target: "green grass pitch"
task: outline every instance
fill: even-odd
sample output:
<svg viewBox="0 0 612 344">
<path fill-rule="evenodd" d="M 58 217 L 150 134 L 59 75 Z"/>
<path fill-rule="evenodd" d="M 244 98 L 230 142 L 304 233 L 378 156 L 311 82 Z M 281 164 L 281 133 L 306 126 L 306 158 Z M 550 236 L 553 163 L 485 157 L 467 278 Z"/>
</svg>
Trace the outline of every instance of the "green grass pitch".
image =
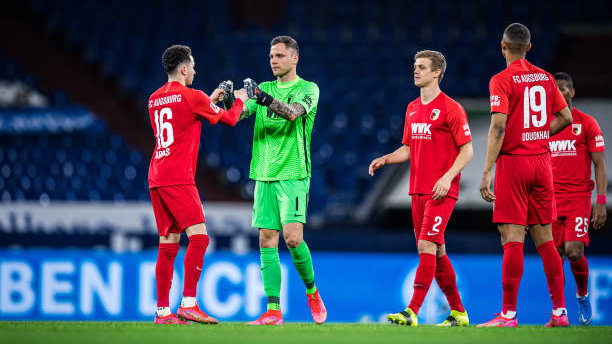
<svg viewBox="0 0 612 344">
<path fill-rule="evenodd" d="M 247 326 L 242 323 L 222 323 L 218 325 L 194 325 L 188 326 L 172 325 L 156 326 L 151 323 L 135 322 L 0 322 L 0 343 L 40 343 L 44 344 L 93 343 L 116 344 L 128 343 L 165 344 L 195 344 L 222 343 L 256 344 L 260 343 L 309 344 L 334 343 L 372 343 L 376 344 L 391 343 L 437 343 L 454 344 L 467 343 L 471 344 L 484 343 L 502 344 L 507 343 L 557 343 L 561 344 L 576 343 L 586 344 L 605 343 L 612 343 L 612 326 L 595 326 L 589 327 L 575 326 L 564 328 L 549 329 L 542 326 L 522 326 L 513 329 L 497 328 L 480 329 L 473 326 L 465 328 L 441 328 L 433 326 L 406 327 L 397 325 L 332 323 L 319 326 L 314 324 L 292 323 L 281 326 Z"/>
</svg>

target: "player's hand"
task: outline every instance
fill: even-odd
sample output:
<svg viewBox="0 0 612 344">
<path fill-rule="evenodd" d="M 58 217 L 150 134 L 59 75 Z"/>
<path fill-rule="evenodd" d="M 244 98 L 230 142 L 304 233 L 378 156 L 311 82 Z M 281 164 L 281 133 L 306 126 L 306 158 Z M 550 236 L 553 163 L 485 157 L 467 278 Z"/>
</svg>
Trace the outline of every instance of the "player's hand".
<svg viewBox="0 0 612 344">
<path fill-rule="evenodd" d="M 438 180 L 435 184 L 432 190 L 433 194 L 432 196 L 434 200 L 439 200 L 445 197 L 450 189 L 452 180 L 448 178 L 445 173 L 445 175 Z"/>
<path fill-rule="evenodd" d="M 243 80 L 244 86 L 246 90 L 248 98 L 251 99 L 256 99 L 257 104 L 265 106 L 269 106 L 273 101 L 273 97 L 261 90 L 257 83 L 252 79 L 248 78 Z"/>
<path fill-rule="evenodd" d="M 249 99 L 247 94 L 247 90 L 243 88 L 235 91 L 234 92 L 234 97 L 240 99 L 244 102 Z"/>
<path fill-rule="evenodd" d="M 250 78 L 247 78 L 243 80 L 244 85 L 244 89 L 246 90 L 248 98 L 251 99 L 257 98 L 257 92 L 261 91 L 258 85 L 254 80 Z"/>
<path fill-rule="evenodd" d="M 489 202 L 493 202 L 496 198 L 494 194 L 491 191 L 490 184 L 491 186 L 491 176 L 490 172 L 483 172 L 483 174 L 480 187 L 481 196 L 485 201 Z"/>
<path fill-rule="evenodd" d="M 386 165 L 386 157 L 383 156 L 373 160 L 370 165 L 369 168 L 369 175 L 372 176 L 374 175 L 374 171 Z"/>
<path fill-rule="evenodd" d="M 233 82 L 230 80 L 225 80 L 227 81 L 222 81 L 217 88 L 223 90 L 223 96 L 222 100 L 226 110 L 232 107 L 235 99 L 234 98 L 234 93 Z"/>
<path fill-rule="evenodd" d="M 591 222 L 593 229 L 598 230 L 602 228 L 605 224 L 607 219 L 607 214 L 605 204 L 598 203 L 597 202 L 593 208 Z"/>
<path fill-rule="evenodd" d="M 213 103 L 217 103 L 223 100 L 224 96 L 224 92 L 222 89 L 218 88 L 216 88 L 211 94 L 210 99 L 211 99 Z"/>
</svg>

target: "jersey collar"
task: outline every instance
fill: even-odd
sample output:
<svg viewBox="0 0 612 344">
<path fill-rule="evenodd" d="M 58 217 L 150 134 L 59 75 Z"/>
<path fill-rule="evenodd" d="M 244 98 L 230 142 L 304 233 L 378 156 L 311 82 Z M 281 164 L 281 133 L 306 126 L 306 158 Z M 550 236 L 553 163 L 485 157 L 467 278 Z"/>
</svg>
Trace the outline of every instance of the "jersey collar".
<svg viewBox="0 0 612 344">
<path fill-rule="evenodd" d="M 288 82 L 282 83 L 277 81 L 277 87 L 283 89 L 292 87 L 300 81 L 302 79 L 298 76 L 293 80 Z"/>
</svg>

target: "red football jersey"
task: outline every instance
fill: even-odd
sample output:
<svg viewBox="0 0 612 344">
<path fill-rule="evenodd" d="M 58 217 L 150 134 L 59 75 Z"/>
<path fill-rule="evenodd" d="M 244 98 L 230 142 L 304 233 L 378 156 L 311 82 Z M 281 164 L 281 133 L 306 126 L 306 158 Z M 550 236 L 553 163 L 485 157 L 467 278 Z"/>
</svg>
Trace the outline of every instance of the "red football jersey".
<svg viewBox="0 0 612 344">
<path fill-rule="evenodd" d="M 460 146 L 473 140 L 472 139 L 466 112 L 461 105 L 442 92 L 436 98 L 427 104 L 423 104 L 420 97 L 409 104 L 406 111 L 404 132 L 402 144 L 410 146 L 410 194 L 433 194 L 432 190 L 435 184 L 452 166 L 458 154 Z M 460 173 L 452 181 L 448 196 L 457 199 L 459 191 Z"/>
<path fill-rule="evenodd" d="M 572 112 L 573 120 L 572 124 L 556 135 L 552 137 L 549 143 L 551 154 L 551 160 L 553 171 L 553 176 L 555 191 L 556 195 L 579 196 L 590 196 L 595 183 L 591 180 L 592 167 L 591 152 L 601 152 L 605 150 L 604 140 L 601 129 L 595 119 L 581 111 L 573 107 Z"/>
<path fill-rule="evenodd" d="M 148 178 L 150 188 L 165 186 L 187 184 L 194 184 L 197 159 L 200 141 L 201 123 L 200 119 L 205 118 L 210 124 L 216 124 L 226 112 L 214 104 L 204 92 L 186 87 L 178 82 L 168 82 L 152 94 L 149 99 L 148 106 L 150 119 L 156 141 L 156 146 L 150 163 Z M 240 111 L 243 104 L 241 100 L 237 99 L 230 111 Z"/>
<path fill-rule="evenodd" d="M 567 106 L 556 84 L 554 77 L 549 73 L 531 64 L 525 59 L 516 60 L 504 70 L 492 77 L 489 84 L 491 113 L 502 113 L 508 115 L 505 134 L 500 154 L 533 155 L 548 153 L 548 142 L 550 135 L 550 122 L 554 119 L 554 115 Z"/>
</svg>

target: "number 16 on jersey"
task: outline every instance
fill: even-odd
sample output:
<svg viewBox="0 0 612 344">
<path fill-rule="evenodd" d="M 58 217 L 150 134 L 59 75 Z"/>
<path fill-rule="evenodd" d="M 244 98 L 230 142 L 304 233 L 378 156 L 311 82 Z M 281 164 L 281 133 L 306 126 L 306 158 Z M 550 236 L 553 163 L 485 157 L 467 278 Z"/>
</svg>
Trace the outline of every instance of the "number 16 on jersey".
<svg viewBox="0 0 612 344">
<path fill-rule="evenodd" d="M 154 118 L 156 126 L 156 130 L 157 148 L 166 148 L 171 145 L 174 141 L 173 129 L 171 123 L 166 121 L 172 119 L 172 113 L 171 109 L 166 107 L 161 109 L 161 111 L 155 110 L 154 114 Z"/>
</svg>

